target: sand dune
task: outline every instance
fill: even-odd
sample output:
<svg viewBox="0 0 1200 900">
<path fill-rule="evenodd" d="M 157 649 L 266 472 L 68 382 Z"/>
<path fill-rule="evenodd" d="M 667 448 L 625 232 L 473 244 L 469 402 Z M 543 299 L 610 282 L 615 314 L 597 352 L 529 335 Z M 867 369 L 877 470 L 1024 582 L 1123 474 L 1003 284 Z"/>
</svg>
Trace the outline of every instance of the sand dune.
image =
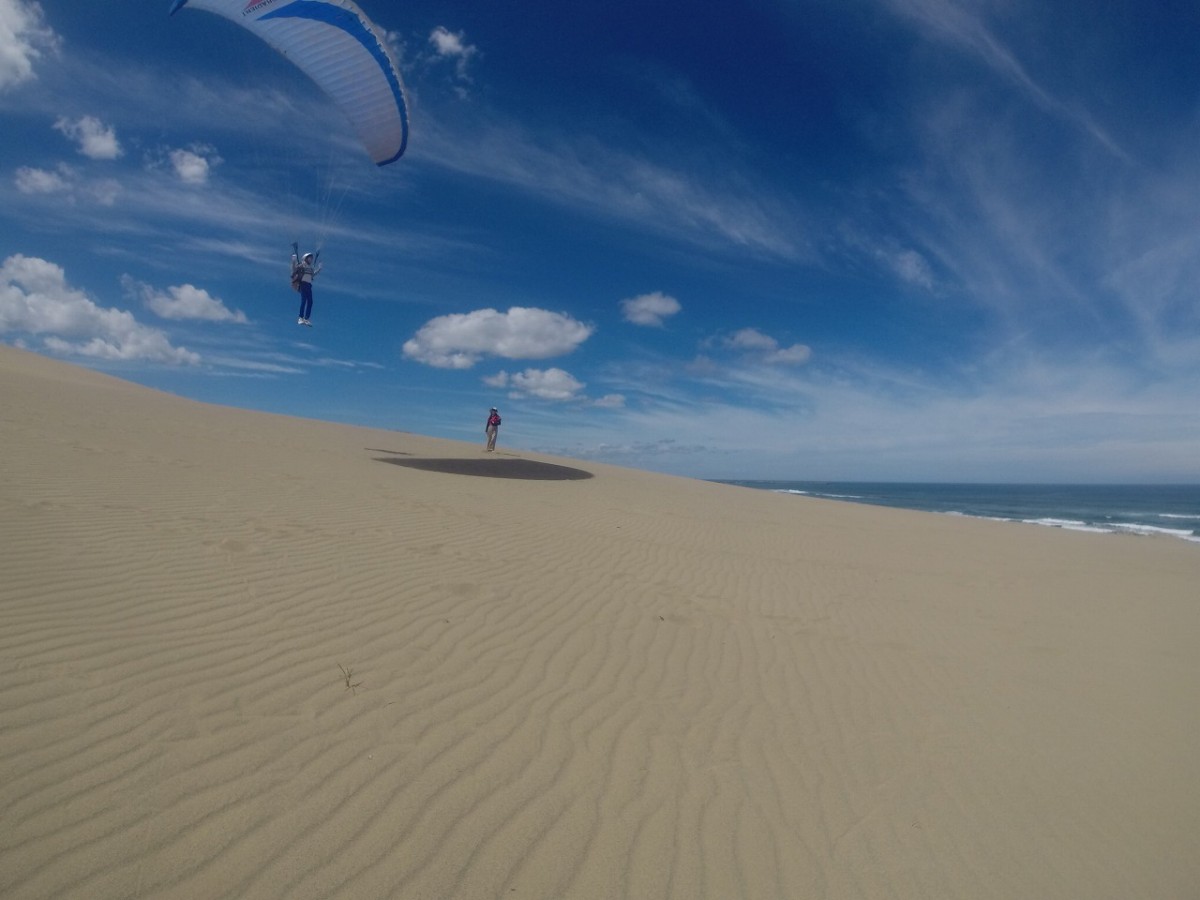
<svg viewBox="0 0 1200 900">
<path fill-rule="evenodd" d="M 0 811 L 0 896 L 11 898 L 1045 898 L 1200 897 L 1200 651 L 1200 550 L 1186 542 L 1076 533 L 824 502 L 504 450 L 485 460 L 479 446 L 215 407 L 172 397 L 12 348 L 0 347 Z"/>
</svg>

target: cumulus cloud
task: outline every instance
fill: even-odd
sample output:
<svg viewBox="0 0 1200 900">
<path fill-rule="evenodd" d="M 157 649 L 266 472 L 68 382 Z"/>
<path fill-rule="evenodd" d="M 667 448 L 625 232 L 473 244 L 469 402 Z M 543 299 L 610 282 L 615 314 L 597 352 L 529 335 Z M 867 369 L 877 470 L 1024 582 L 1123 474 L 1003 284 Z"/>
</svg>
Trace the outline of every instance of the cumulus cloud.
<svg viewBox="0 0 1200 900">
<path fill-rule="evenodd" d="M 465 94 L 465 86 L 472 82 L 469 70 L 470 60 L 479 52 L 477 47 L 467 43 L 463 32 L 454 33 L 439 25 L 430 33 L 429 40 L 438 59 L 452 62 L 455 69 L 455 75 L 460 84 L 458 88 L 460 95 Z"/>
<path fill-rule="evenodd" d="M 47 51 L 52 52 L 58 48 L 61 39 L 46 25 L 40 4 L 23 0 L 0 0 L 0 91 L 34 78 L 34 65 Z"/>
<path fill-rule="evenodd" d="M 79 153 L 92 159 L 103 160 L 111 160 L 119 158 L 124 152 L 113 128 L 105 125 L 98 119 L 92 116 L 85 116 L 73 121 L 61 116 L 54 124 L 54 128 L 71 140 L 77 142 Z"/>
<path fill-rule="evenodd" d="M 928 262 L 922 254 L 912 249 L 901 249 L 889 246 L 872 248 L 874 256 L 896 276 L 905 283 L 929 290 L 934 287 L 934 275 Z"/>
<path fill-rule="evenodd" d="M 128 311 L 100 307 L 81 291 L 70 286 L 61 267 L 46 260 L 18 255 L 8 257 L 0 267 L 0 332 L 43 336 L 43 344 L 53 352 L 111 360 L 145 360 L 173 364 L 197 364 L 200 356 L 183 348 L 173 347 L 163 332 L 140 324 Z"/>
<path fill-rule="evenodd" d="M 121 185 L 114 179 L 99 179 L 83 185 L 81 189 L 87 196 L 104 206 L 113 206 L 120 195 L 122 191 Z"/>
<path fill-rule="evenodd" d="M 463 56 L 465 52 L 465 45 L 463 41 L 463 33 L 456 34 L 441 26 L 436 26 L 430 35 L 429 40 L 440 56 L 452 57 Z"/>
<path fill-rule="evenodd" d="M 385 32 L 384 36 L 384 40 L 393 57 L 402 68 L 407 56 L 407 46 L 402 34 L 400 32 L 390 30 Z"/>
<path fill-rule="evenodd" d="M 896 254 L 891 260 L 892 267 L 899 277 L 906 282 L 929 289 L 933 287 L 933 275 L 927 262 L 923 256 L 915 251 L 909 250 Z"/>
<path fill-rule="evenodd" d="M 207 291 L 189 284 L 169 287 L 163 292 L 149 285 L 135 281 L 129 276 L 124 276 L 121 282 L 127 293 L 138 298 L 159 317 L 171 320 L 196 320 L 244 324 L 248 322 L 246 315 L 239 310 L 230 310 L 221 300 L 210 295 Z"/>
<path fill-rule="evenodd" d="M 660 292 L 653 292 L 648 294 L 622 300 L 620 304 L 624 318 L 628 321 L 637 325 L 661 327 L 665 318 L 675 315 L 682 309 L 681 305 L 675 298 Z"/>
<path fill-rule="evenodd" d="M 527 369 L 522 372 L 510 374 L 504 371 L 484 379 L 484 383 L 490 387 L 510 389 L 510 396 L 515 398 L 530 396 L 545 400 L 562 401 L 577 399 L 586 385 L 580 382 L 567 372 L 558 368 L 550 368 L 545 370 Z"/>
<path fill-rule="evenodd" d="M 744 328 L 725 338 L 724 343 L 726 347 L 750 356 L 761 363 L 783 365 L 799 365 L 808 362 L 811 356 L 811 348 L 802 344 L 796 344 L 785 348 L 780 346 L 777 340 L 753 328 Z"/>
<path fill-rule="evenodd" d="M 403 347 L 404 357 L 438 368 L 467 369 L 488 356 L 512 359 L 542 359 L 569 353 L 590 336 L 593 328 L 565 314 L 535 308 L 513 307 L 504 313 L 488 308 L 465 314 L 453 314 L 429 320 Z"/>
<path fill-rule="evenodd" d="M 725 339 L 725 345 L 735 350 L 751 352 L 770 351 L 778 348 L 777 340 L 753 328 L 745 328 L 736 332 Z"/>
<path fill-rule="evenodd" d="M 789 347 L 777 349 L 763 355 L 762 361 L 769 364 L 784 365 L 803 365 L 811 359 L 811 350 L 807 345 L 796 344 Z"/>
<path fill-rule="evenodd" d="M 620 394 L 608 394 L 594 401 L 593 405 L 602 408 L 624 408 L 626 399 L 625 396 Z"/>
<path fill-rule="evenodd" d="M 63 195 L 71 204 L 80 201 L 93 201 L 105 206 L 113 206 L 121 193 L 120 183 L 112 179 L 86 180 L 73 168 L 65 164 L 61 164 L 53 170 L 25 167 L 18 168 L 14 177 L 14 184 L 20 193 L 28 195 Z"/>
<path fill-rule="evenodd" d="M 188 148 L 179 148 L 170 150 L 167 155 L 171 166 L 177 178 L 187 184 L 202 185 L 207 183 L 211 170 L 222 162 L 214 147 L 196 144 Z"/>
<path fill-rule="evenodd" d="M 58 170 L 53 171 L 29 167 L 21 167 L 17 169 L 14 181 L 19 192 L 26 194 L 45 194 L 62 193 L 72 190 L 75 178 L 72 170 L 64 166 L 60 166 Z"/>
<path fill-rule="evenodd" d="M 463 61 L 467 61 L 477 53 L 477 47 L 466 43 L 464 32 L 453 33 L 441 26 L 437 26 L 430 35 L 429 40 L 434 47 L 439 56 L 459 61 L 460 66 Z"/>
</svg>

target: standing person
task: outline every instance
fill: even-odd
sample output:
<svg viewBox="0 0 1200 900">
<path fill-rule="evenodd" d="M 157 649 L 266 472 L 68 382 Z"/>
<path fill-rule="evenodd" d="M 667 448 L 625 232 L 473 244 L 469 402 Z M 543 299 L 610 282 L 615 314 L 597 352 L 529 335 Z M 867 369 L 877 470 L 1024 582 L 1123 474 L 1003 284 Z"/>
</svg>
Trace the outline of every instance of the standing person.
<svg viewBox="0 0 1200 900">
<path fill-rule="evenodd" d="M 501 418 L 496 407 L 492 407 L 486 422 L 485 433 L 487 436 L 487 444 L 486 449 L 489 451 L 494 451 L 499 427 L 501 423 Z"/>
<path fill-rule="evenodd" d="M 312 282 L 322 267 L 317 265 L 313 252 L 305 253 L 302 257 L 298 257 L 298 245 L 293 242 L 292 269 L 292 284 L 299 291 L 301 299 L 298 324 L 311 327 L 310 318 L 313 300 L 312 293 Z"/>
</svg>

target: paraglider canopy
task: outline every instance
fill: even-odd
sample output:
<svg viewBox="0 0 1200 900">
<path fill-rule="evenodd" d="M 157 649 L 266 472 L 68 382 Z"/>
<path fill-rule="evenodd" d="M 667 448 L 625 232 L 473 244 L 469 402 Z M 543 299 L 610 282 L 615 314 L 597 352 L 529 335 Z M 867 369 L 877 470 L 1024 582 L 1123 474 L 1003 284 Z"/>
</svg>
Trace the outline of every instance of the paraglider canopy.
<svg viewBox="0 0 1200 900">
<path fill-rule="evenodd" d="M 376 165 L 383 166 L 398 160 L 406 149 L 408 133 L 407 107 L 397 66 L 376 28 L 352 0 L 171 0 L 170 15 L 185 7 L 209 11 L 230 19 L 260 37 L 304 71 L 335 103 L 348 118 Z"/>
</svg>

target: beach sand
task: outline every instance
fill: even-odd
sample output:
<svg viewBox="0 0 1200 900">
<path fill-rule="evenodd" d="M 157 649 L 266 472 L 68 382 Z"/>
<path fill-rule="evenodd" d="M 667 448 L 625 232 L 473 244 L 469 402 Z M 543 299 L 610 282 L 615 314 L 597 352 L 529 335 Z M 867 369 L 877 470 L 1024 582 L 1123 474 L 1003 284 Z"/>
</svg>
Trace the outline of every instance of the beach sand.
<svg viewBox="0 0 1200 900">
<path fill-rule="evenodd" d="M 845 898 L 1198 898 L 1200 883 L 1200 547 L 1177 540 L 1091 534 L 819 501 L 505 449 L 484 457 L 483 446 L 257 413 L 187 401 L 10 347 L 0 347 L 0 896 L 7 898 Z"/>
</svg>

